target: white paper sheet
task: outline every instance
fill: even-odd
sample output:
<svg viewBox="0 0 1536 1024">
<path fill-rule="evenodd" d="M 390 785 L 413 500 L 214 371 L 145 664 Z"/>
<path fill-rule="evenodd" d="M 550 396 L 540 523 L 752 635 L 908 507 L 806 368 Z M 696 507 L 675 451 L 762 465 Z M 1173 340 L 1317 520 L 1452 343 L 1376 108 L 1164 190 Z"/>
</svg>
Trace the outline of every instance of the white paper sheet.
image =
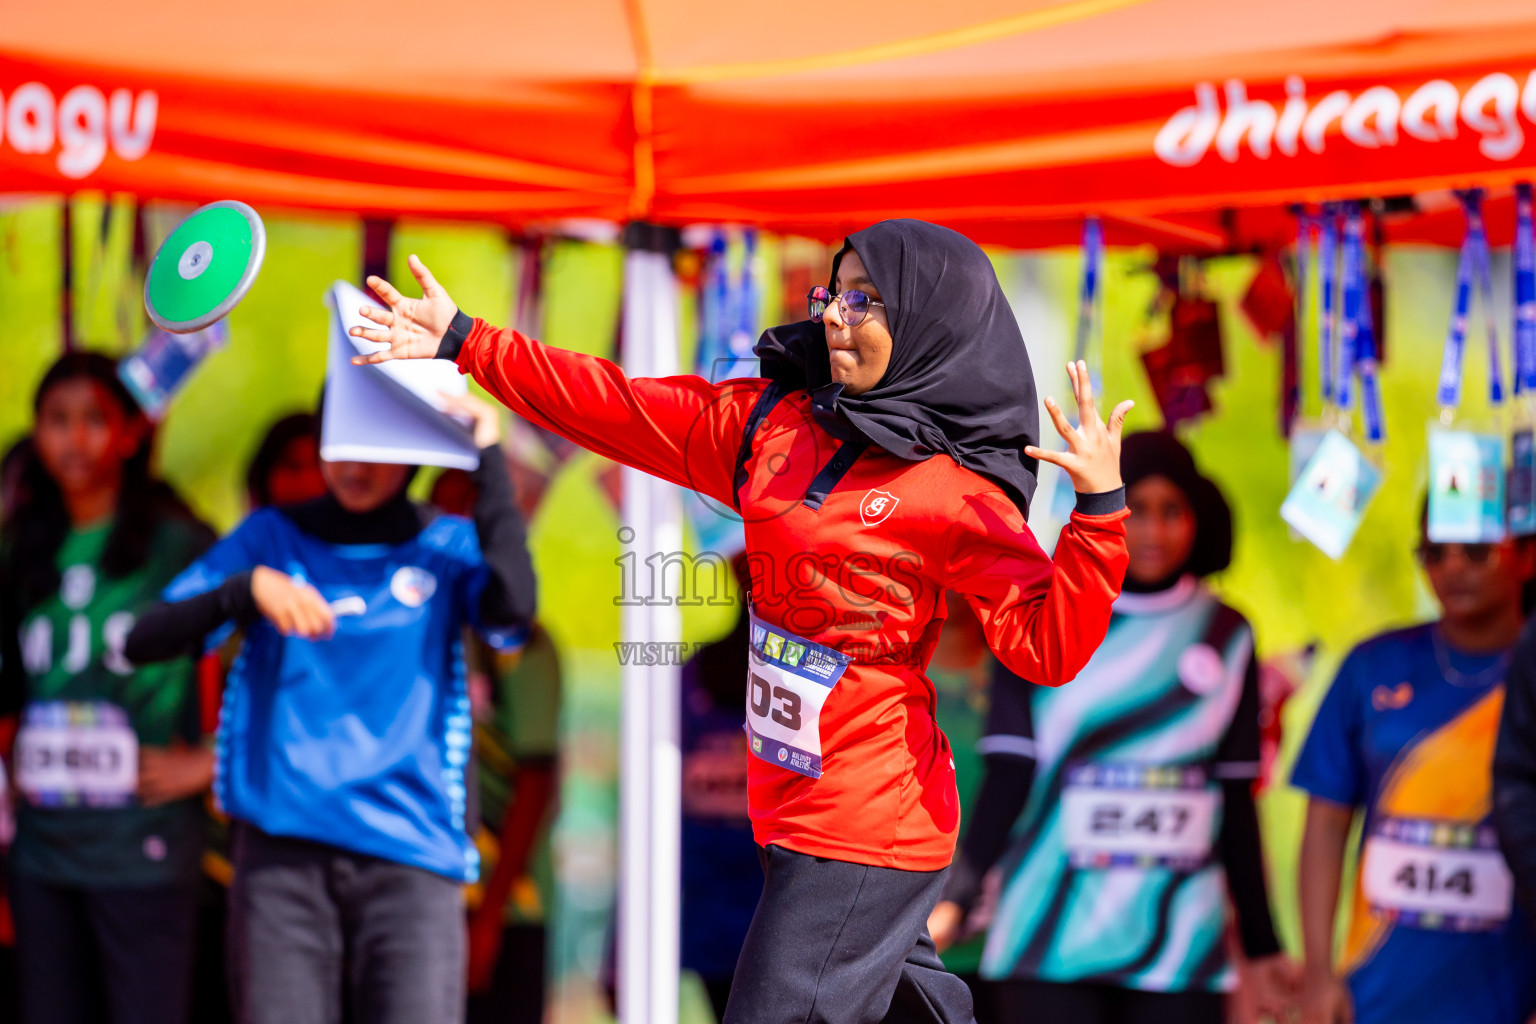
<svg viewBox="0 0 1536 1024">
<path fill-rule="evenodd" d="M 444 413 L 440 393 L 461 394 L 467 392 L 467 380 L 446 360 L 402 360 L 367 366 L 354 366 L 349 362 L 353 355 L 371 353 L 385 346 L 349 335 L 350 327 L 371 324 L 357 312 L 362 305 L 379 305 L 354 286 L 338 280 L 325 296 L 331 311 L 327 363 L 327 387 L 322 424 L 320 454 L 326 461 L 353 461 L 435 466 L 471 470 L 479 465 L 479 454 L 469 427 Z"/>
</svg>

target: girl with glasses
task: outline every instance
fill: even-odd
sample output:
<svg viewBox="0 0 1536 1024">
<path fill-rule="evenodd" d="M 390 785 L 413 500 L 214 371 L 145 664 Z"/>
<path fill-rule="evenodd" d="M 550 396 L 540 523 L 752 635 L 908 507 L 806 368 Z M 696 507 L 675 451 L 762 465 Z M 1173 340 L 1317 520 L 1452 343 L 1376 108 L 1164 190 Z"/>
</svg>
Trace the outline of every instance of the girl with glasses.
<svg viewBox="0 0 1536 1024">
<path fill-rule="evenodd" d="M 353 331 L 390 347 L 360 361 L 432 357 L 451 358 L 518 414 L 601 454 L 736 507 L 744 519 L 751 588 L 746 704 L 749 808 L 767 882 L 737 966 L 726 1023 L 925 1021 L 965 1024 L 974 1018 L 968 988 L 944 970 L 924 926 L 953 853 L 959 820 L 952 752 L 934 720 L 935 691 L 924 672 L 945 616 L 945 591 L 958 591 L 978 615 L 990 647 L 1015 671 L 1048 685 L 1071 681 L 1102 638 L 1126 566 L 1119 440 L 1128 402 L 1102 420 L 1083 365 L 1070 368 L 1082 425 L 1074 428 L 1053 400 L 1045 404 L 1069 450 L 1040 450 L 1033 378 L 1023 339 L 985 253 L 956 232 L 918 221 L 886 221 L 850 236 L 834 263 L 818 318 L 768 331 L 758 345 L 764 377 L 713 384 L 696 376 L 629 380 L 611 362 L 553 348 L 464 315 L 418 261 L 410 261 L 425 297 L 409 300 L 377 277 L 368 282 L 391 308 L 363 310 L 380 327 Z M 1057 462 L 1070 474 L 1080 497 L 1052 560 L 1044 555 L 1024 522 L 1039 458 Z"/>
</svg>

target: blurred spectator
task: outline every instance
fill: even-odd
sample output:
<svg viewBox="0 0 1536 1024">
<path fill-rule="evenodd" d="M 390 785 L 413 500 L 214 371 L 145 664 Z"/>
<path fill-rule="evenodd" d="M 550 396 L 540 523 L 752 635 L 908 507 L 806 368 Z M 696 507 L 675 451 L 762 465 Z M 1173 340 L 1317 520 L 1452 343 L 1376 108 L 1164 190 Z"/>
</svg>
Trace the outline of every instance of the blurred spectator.
<svg viewBox="0 0 1536 1024">
<path fill-rule="evenodd" d="M 1494 812 L 1501 848 L 1512 871 L 1518 900 L 1529 918 L 1536 924 L 1536 620 L 1528 620 L 1512 655 L 1493 766 Z"/>
<path fill-rule="evenodd" d="M 557 756 L 561 681 L 560 656 L 549 633 L 534 622 L 524 645 L 515 651 L 498 651 L 466 629 L 466 651 L 472 695 L 476 692 L 474 746 L 480 813 L 470 815 L 480 831 L 477 842 L 487 858 L 478 903 L 470 912 L 468 1020 L 473 1024 L 539 1024 L 545 1012 L 546 924 L 555 891 L 548 838 L 558 784 Z M 472 475 L 448 469 L 433 483 L 432 505 L 451 514 L 470 515 L 480 494 Z M 531 487 L 516 458 L 509 458 L 519 508 L 526 522 L 534 516 L 543 487 Z"/>
<path fill-rule="evenodd" d="M 244 1024 L 336 1024 L 345 1008 L 355 1024 L 458 1021 L 464 1019 L 465 939 L 462 885 L 477 878 L 479 857 L 466 832 L 468 752 L 472 723 L 463 666 L 461 628 L 467 621 L 496 643 L 524 628 L 533 610 L 533 573 L 498 442 L 498 412 L 483 402 L 461 396 L 451 406 L 472 418 L 481 455 L 474 523 L 417 507 L 406 498 L 410 467 L 361 463 L 322 463 L 328 494 L 310 503 L 256 512 L 164 590 L 166 601 L 144 615 L 128 639 L 128 657 L 147 662 L 202 648 L 206 636 L 232 623 L 245 625 L 245 647 L 228 680 L 220 726 L 218 801 L 237 823 L 230 907 L 230 944 L 236 1018 Z"/>
<path fill-rule="evenodd" d="M 0 1021 L 19 1018 L 20 1008 L 16 963 L 14 927 L 9 904 L 6 881 L 9 875 L 8 850 L 14 834 L 14 807 L 5 763 L 0 760 Z M 34 457 L 33 446 L 29 434 L 14 443 L 0 459 L 0 526 L 19 498 L 26 469 L 25 461 Z M 14 734 L 15 719 L 0 719 L 0 750 L 9 752 Z"/>
<path fill-rule="evenodd" d="M 1031 685 L 999 667 L 994 675 L 987 733 L 980 743 L 987 769 L 945 895 L 929 922 L 941 949 L 958 935 L 988 871 L 1008 849 L 980 971 L 993 980 L 999 1019 L 1011 1023 L 1223 1022 L 1224 993 L 1234 982 L 1225 939 L 1228 894 L 1235 907 L 1242 945 L 1269 1010 L 1283 1009 L 1292 974 L 1274 934 L 1265 886 L 1252 786 L 1259 773 L 1259 694 L 1252 630 L 1240 614 L 1220 603 L 1199 581 L 1231 561 L 1231 519 L 1225 500 L 1171 433 L 1146 433 L 1125 438 L 1122 465 L 1131 517 L 1127 524 L 1128 574 L 1105 640 L 1076 680 L 1059 690 Z"/>
<path fill-rule="evenodd" d="M 737 621 L 726 636 L 701 648 L 684 664 L 681 675 L 682 815 L 681 965 L 699 975 L 718 1020 L 722 1020 L 739 954 L 763 888 L 763 875 L 748 813 L 747 796 L 748 747 L 743 727 L 748 672 L 749 621 L 746 607 L 750 576 L 745 553 L 732 559 L 741 604 Z"/>
<path fill-rule="evenodd" d="M 1439 621 L 1384 634 L 1362 643 L 1345 660 L 1317 713 L 1291 781 L 1310 795 L 1299 864 L 1299 893 L 1306 961 L 1303 1019 L 1308 1024 L 1411 1024 L 1452 1021 L 1523 1024 L 1536 1008 L 1536 936 L 1522 915 L 1512 915 L 1510 872 L 1498 849 L 1492 818 L 1491 765 L 1512 647 L 1523 625 L 1522 586 L 1536 574 L 1536 550 L 1528 541 L 1493 544 L 1438 544 L 1425 538 L 1416 550 L 1443 612 Z M 1361 852 L 1347 937 L 1336 969 L 1333 951 L 1336 912 L 1348 838 L 1357 810 L 1364 810 Z"/>
<path fill-rule="evenodd" d="M 177 1024 L 188 1019 L 194 950 L 196 885 L 204 833 L 200 795 L 211 779 L 213 759 L 201 740 L 192 662 L 186 656 L 138 669 L 125 660 L 122 647 L 137 614 L 154 603 L 161 588 L 209 544 L 213 536 L 150 471 L 152 430 L 117 377 L 114 361 L 96 354 L 79 353 L 63 356 L 45 375 L 34 398 L 34 457 L 23 458 L 7 512 L 0 555 L 0 700 L 8 713 L 21 713 L 12 772 L 21 801 L 11 860 L 10 896 L 17 932 L 23 1021 L 50 1024 L 101 1021 Z"/>
<path fill-rule="evenodd" d="M 12 508 L 21 498 L 24 483 L 28 474 L 27 461 L 34 457 L 34 446 L 30 435 L 25 435 L 14 443 L 0 459 L 0 524 L 9 515 Z"/>
<path fill-rule="evenodd" d="M 312 413 L 296 413 L 282 417 L 271 425 L 248 465 L 246 477 L 248 502 L 252 510 L 273 506 L 296 505 L 319 497 L 325 493 L 325 482 L 320 470 L 319 447 L 320 423 Z"/>
<path fill-rule="evenodd" d="M 977 746 L 984 732 L 990 698 L 989 685 L 996 665 L 979 620 L 961 595 L 951 591 L 946 593 L 947 616 L 926 672 L 935 689 L 937 700 L 936 720 L 949 741 L 954 763 L 962 822 L 970 822 L 985 765 Z M 985 933 L 978 920 L 973 918 L 954 943 L 940 954 L 945 967 L 965 980 L 972 990 L 978 1024 L 989 1024 L 995 1017 L 990 985 L 978 976 Z"/>
<path fill-rule="evenodd" d="M 233 873 L 230 857 L 229 819 L 210 800 L 209 837 L 203 859 L 204 875 L 199 894 L 198 950 L 194 978 L 193 1019 L 199 1024 L 221 1024 L 232 1019 L 226 966 L 227 892 Z M 247 498 L 252 511 L 272 505 L 295 505 L 323 497 L 326 488 L 319 461 L 319 419 L 311 413 L 294 413 L 276 420 L 268 429 L 245 471 Z M 215 731 L 227 672 L 242 648 L 243 633 L 237 629 L 223 644 L 203 655 L 198 664 L 198 682 L 205 732 Z"/>
</svg>

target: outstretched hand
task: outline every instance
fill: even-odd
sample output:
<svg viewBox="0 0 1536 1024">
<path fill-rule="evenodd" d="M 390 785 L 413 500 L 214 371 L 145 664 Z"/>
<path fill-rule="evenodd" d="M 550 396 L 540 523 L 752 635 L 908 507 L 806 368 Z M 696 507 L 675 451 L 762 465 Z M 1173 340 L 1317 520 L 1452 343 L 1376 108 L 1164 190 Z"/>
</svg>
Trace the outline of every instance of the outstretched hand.
<svg viewBox="0 0 1536 1024">
<path fill-rule="evenodd" d="M 1120 455 L 1124 421 L 1134 402 L 1125 400 L 1114 408 L 1107 424 L 1098 412 L 1086 363 L 1078 361 L 1067 366 L 1079 412 L 1079 426 L 1074 428 L 1053 398 L 1047 397 L 1044 403 L 1056 430 L 1068 445 L 1068 452 L 1058 452 L 1027 445 L 1025 455 L 1060 466 L 1069 476 L 1078 493 L 1101 493 L 1121 487 Z"/>
<path fill-rule="evenodd" d="M 353 357 L 354 365 L 374 364 L 396 359 L 433 358 L 457 311 L 457 306 L 416 255 L 411 255 L 408 260 L 409 269 L 421 287 L 423 295 L 420 299 L 407 298 L 388 282 L 377 276 L 370 276 L 366 283 L 389 307 L 388 311 L 366 306 L 360 309 L 361 315 L 382 327 L 378 328 L 352 327 L 350 335 L 391 346 L 368 355 Z"/>
</svg>

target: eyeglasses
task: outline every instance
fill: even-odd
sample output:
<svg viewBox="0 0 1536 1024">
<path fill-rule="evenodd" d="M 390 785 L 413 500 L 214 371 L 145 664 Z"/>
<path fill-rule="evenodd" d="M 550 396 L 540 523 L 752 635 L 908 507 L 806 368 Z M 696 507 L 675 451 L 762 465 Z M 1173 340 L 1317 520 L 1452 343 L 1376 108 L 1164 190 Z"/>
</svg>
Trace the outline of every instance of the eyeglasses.
<svg viewBox="0 0 1536 1024">
<path fill-rule="evenodd" d="M 1492 557 L 1498 546 L 1491 543 L 1441 543 L 1425 541 L 1414 550 L 1419 561 L 1426 566 L 1438 565 L 1445 561 L 1452 547 L 1459 549 L 1464 559 L 1471 564 L 1480 565 L 1486 564 Z"/>
<path fill-rule="evenodd" d="M 826 309 L 833 301 L 837 302 L 842 319 L 850 328 L 859 325 L 867 316 L 872 305 L 884 307 L 884 302 L 871 300 L 868 294 L 858 289 L 848 289 L 834 297 L 826 287 L 818 286 L 811 289 L 807 296 L 807 302 L 810 319 L 816 323 L 821 323 Z"/>
</svg>

